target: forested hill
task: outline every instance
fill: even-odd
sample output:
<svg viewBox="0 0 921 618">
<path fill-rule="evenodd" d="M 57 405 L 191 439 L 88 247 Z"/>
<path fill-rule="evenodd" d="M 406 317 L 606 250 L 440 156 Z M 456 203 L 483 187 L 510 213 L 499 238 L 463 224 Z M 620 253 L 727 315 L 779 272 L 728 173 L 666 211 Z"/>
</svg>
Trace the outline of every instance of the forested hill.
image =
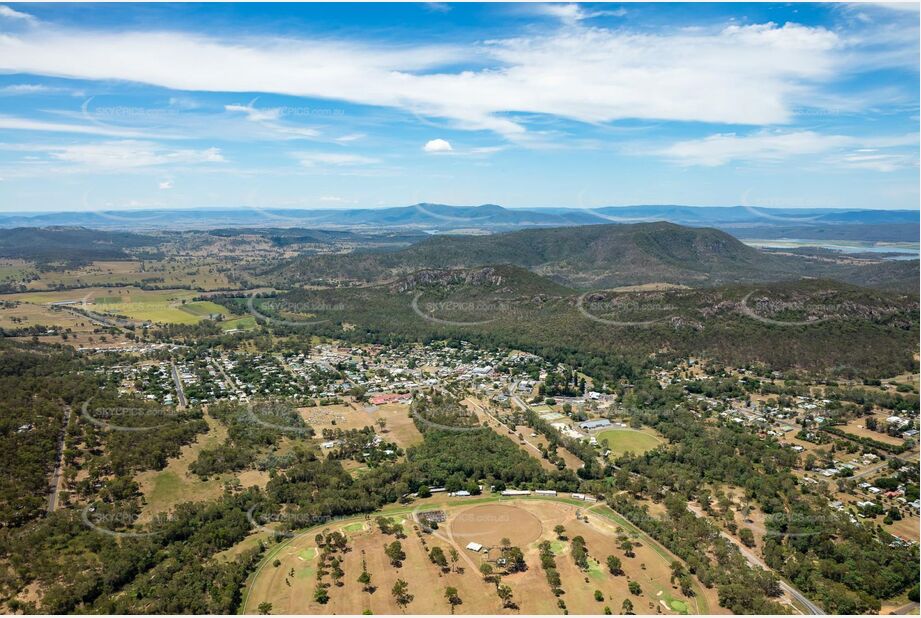
<svg viewBox="0 0 921 618">
<path fill-rule="evenodd" d="M 97 260 L 110 260 L 127 259 L 129 256 L 125 249 L 152 248 L 162 241 L 150 236 L 126 232 L 106 232 L 79 227 L 63 227 L 29 228 L 23 227 L 0 231 L 0 257 L 33 260 L 41 262 L 63 262 L 74 264 Z"/>
<path fill-rule="evenodd" d="M 264 322 L 280 333 L 306 328 L 316 335 L 378 343 L 440 339 L 463 339 L 484 347 L 501 346 L 529 351 L 551 359 L 590 368 L 594 376 L 619 379 L 625 358 L 638 367 L 655 354 L 665 360 L 700 356 L 733 366 L 760 364 L 779 370 L 797 369 L 819 374 L 855 376 L 872 377 L 895 375 L 916 368 L 913 354 L 918 338 L 918 297 L 819 280 L 650 291 L 574 292 L 516 267 L 492 266 L 466 270 L 424 271 L 378 286 L 293 290 L 277 299 L 256 299 L 259 315 L 282 319 Z M 246 299 L 221 299 L 239 312 L 246 311 Z M 297 312 L 298 307 L 310 308 L 304 315 Z"/>
<path fill-rule="evenodd" d="M 294 259 L 271 273 L 279 284 L 292 285 L 303 283 L 351 280 L 367 282 L 382 281 L 424 268 L 467 268 L 491 264 L 510 264 L 526 268 L 565 285 L 581 288 L 596 288 L 653 283 L 666 283 L 695 286 L 797 279 L 803 277 L 830 278 L 863 285 L 876 285 L 876 270 L 886 270 L 879 287 L 904 288 L 917 281 L 918 265 L 911 262 L 883 264 L 867 260 L 859 262 L 769 253 L 750 247 L 727 233 L 711 228 L 691 228 L 663 222 L 535 229 L 485 236 L 434 236 L 403 250 L 387 254 L 358 253 Z"/>
</svg>

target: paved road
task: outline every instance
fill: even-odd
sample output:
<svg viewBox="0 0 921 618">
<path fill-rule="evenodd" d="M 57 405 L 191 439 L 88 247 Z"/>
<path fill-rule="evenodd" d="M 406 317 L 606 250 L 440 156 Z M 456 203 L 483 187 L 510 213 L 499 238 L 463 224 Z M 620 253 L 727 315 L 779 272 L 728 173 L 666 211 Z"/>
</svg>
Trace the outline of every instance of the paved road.
<svg viewBox="0 0 921 618">
<path fill-rule="evenodd" d="M 243 391 L 238 388 L 235 382 L 225 371 L 222 363 L 212 359 L 212 364 L 223 377 L 227 385 L 238 397 L 240 401 L 248 402 L 249 398 Z"/>
<path fill-rule="evenodd" d="M 514 429 L 503 423 L 496 417 L 489 413 L 488 409 L 484 406 L 475 401 L 472 397 L 465 398 L 469 401 L 481 411 L 487 417 L 501 426 L 507 429 L 513 436 L 515 433 Z M 541 459 L 543 458 L 540 448 L 529 441 L 527 439 L 521 438 L 524 444 L 538 453 Z"/>
<path fill-rule="evenodd" d="M 187 401 L 181 380 L 174 362 L 171 359 L 171 370 L 173 379 L 176 389 L 179 404 L 179 408 L 183 409 L 187 407 Z"/>
<path fill-rule="evenodd" d="M 852 479 L 859 479 L 874 474 L 880 470 L 888 466 L 888 462 L 882 462 L 857 473 L 850 477 L 845 477 Z"/>
<path fill-rule="evenodd" d="M 782 590 L 797 601 L 813 615 L 824 615 L 827 613 L 810 600 L 800 591 L 782 579 L 779 579 L 779 585 Z M 760 557 L 734 537 L 721 529 L 720 533 L 724 538 L 735 545 L 751 566 L 761 568 L 769 572 L 774 572 Z M 698 506 L 689 504 L 687 509 L 698 517 L 703 517 L 703 514 Z"/>
<path fill-rule="evenodd" d="M 891 612 L 891 614 L 896 615 L 916 615 L 919 611 L 919 607 L 921 607 L 918 602 L 911 602 Z"/>
<path fill-rule="evenodd" d="M 63 460 L 65 447 L 65 441 L 67 429 L 72 415 L 72 408 L 69 406 L 65 406 L 66 411 L 64 423 L 60 433 L 57 445 L 55 468 L 49 484 L 49 493 L 47 511 L 49 514 L 56 510 L 62 483 Z"/>
</svg>

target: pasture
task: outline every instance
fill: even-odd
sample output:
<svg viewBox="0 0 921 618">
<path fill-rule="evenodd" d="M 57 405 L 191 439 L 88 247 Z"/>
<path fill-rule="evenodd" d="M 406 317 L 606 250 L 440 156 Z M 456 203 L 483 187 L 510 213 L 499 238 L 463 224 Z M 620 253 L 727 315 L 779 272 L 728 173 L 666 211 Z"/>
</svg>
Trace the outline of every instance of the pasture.
<svg viewBox="0 0 921 618">
<path fill-rule="evenodd" d="M 158 287 L 190 287 L 197 290 L 207 291 L 221 289 L 228 289 L 232 286 L 225 273 L 231 266 L 215 260 L 194 260 L 165 259 L 161 260 L 134 260 L 98 261 L 76 268 L 40 272 L 38 277 L 27 284 L 29 290 L 47 290 L 61 287 L 70 288 L 81 288 L 91 286 L 152 284 Z"/>
<path fill-rule="evenodd" d="M 226 308 L 210 300 L 194 300 L 200 293 L 190 290 L 147 290 L 131 287 L 107 288 L 105 286 L 72 290 L 31 292 L 0 295 L 0 300 L 13 300 L 34 305 L 46 305 L 50 303 L 72 302 L 75 309 L 82 308 L 103 315 L 122 316 L 132 321 L 168 324 L 195 324 L 205 319 L 222 317 L 221 327 L 226 330 L 254 328 L 256 323 L 252 315 L 236 316 Z"/>
</svg>

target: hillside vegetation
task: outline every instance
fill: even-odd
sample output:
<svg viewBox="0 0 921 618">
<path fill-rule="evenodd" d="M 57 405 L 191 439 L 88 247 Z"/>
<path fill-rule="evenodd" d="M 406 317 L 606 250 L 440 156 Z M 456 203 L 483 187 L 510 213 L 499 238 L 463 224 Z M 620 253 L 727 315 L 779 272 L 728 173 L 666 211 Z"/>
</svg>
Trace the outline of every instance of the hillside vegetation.
<svg viewBox="0 0 921 618">
<path fill-rule="evenodd" d="M 402 250 L 385 254 L 356 253 L 295 259 L 265 274 L 278 285 L 344 282 L 381 282 L 424 268 L 468 268 L 490 264 L 510 264 L 528 269 L 568 286 L 583 288 L 617 287 L 655 282 L 696 286 L 798 279 L 802 277 L 831 278 L 858 284 L 874 285 L 878 272 L 881 286 L 904 289 L 918 278 L 918 264 L 913 262 L 878 263 L 870 261 L 846 264 L 804 256 L 772 254 L 748 246 L 725 232 L 708 228 L 691 228 L 663 222 L 651 223 L 599 225 L 527 230 L 487 236 L 435 236 Z"/>
<path fill-rule="evenodd" d="M 277 319 L 265 322 L 276 332 L 307 330 L 316 334 L 370 341 L 425 340 L 454 337 L 487 346 L 505 345 L 593 368 L 609 378 L 630 377 L 623 372 L 653 355 L 664 357 L 706 356 L 731 364 L 761 363 L 779 369 L 798 369 L 847 375 L 860 371 L 875 375 L 893 375 L 913 368 L 912 351 L 918 336 L 917 297 L 869 290 L 830 281 L 807 281 L 640 292 L 601 292 L 579 293 L 517 267 L 500 266 L 460 270 L 425 270 L 379 286 L 290 291 L 280 303 L 257 298 L 253 305 L 262 316 Z M 244 310 L 245 299 L 223 299 L 238 311 Z"/>
</svg>

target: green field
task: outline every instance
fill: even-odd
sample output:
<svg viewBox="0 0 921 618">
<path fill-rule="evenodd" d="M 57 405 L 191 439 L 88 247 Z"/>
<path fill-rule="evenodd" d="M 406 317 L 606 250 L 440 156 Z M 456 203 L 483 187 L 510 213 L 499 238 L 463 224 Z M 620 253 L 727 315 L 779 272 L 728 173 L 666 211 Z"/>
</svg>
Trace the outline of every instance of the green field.
<svg viewBox="0 0 921 618">
<path fill-rule="evenodd" d="M 133 321 L 169 324 L 195 324 L 215 314 L 225 317 L 220 324 L 223 330 L 246 330 L 256 327 L 255 317 L 249 315 L 239 316 L 233 315 L 227 308 L 208 300 L 193 300 L 199 293 L 191 290 L 143 290 L 126 286 L 125 288 L 91 288 L 68 291 L 18 293 L 0 296 L 3 300 L 12 300 L 39 305 L 55 302 L 85 300 L 87 308 L 96 313 L 123 316 Z"/>
<path fill-rule="evenodd" d="M 631 429 L 610 429 L 601 432 L 595 436 L 599 444 L 607 443 L 612 452 L 611 455 L 617 457 L 631 451 L 635 454 L 641 454 L 654 448 L 663 442 L 662 440 L 653 434 Z"/>
</svg>

